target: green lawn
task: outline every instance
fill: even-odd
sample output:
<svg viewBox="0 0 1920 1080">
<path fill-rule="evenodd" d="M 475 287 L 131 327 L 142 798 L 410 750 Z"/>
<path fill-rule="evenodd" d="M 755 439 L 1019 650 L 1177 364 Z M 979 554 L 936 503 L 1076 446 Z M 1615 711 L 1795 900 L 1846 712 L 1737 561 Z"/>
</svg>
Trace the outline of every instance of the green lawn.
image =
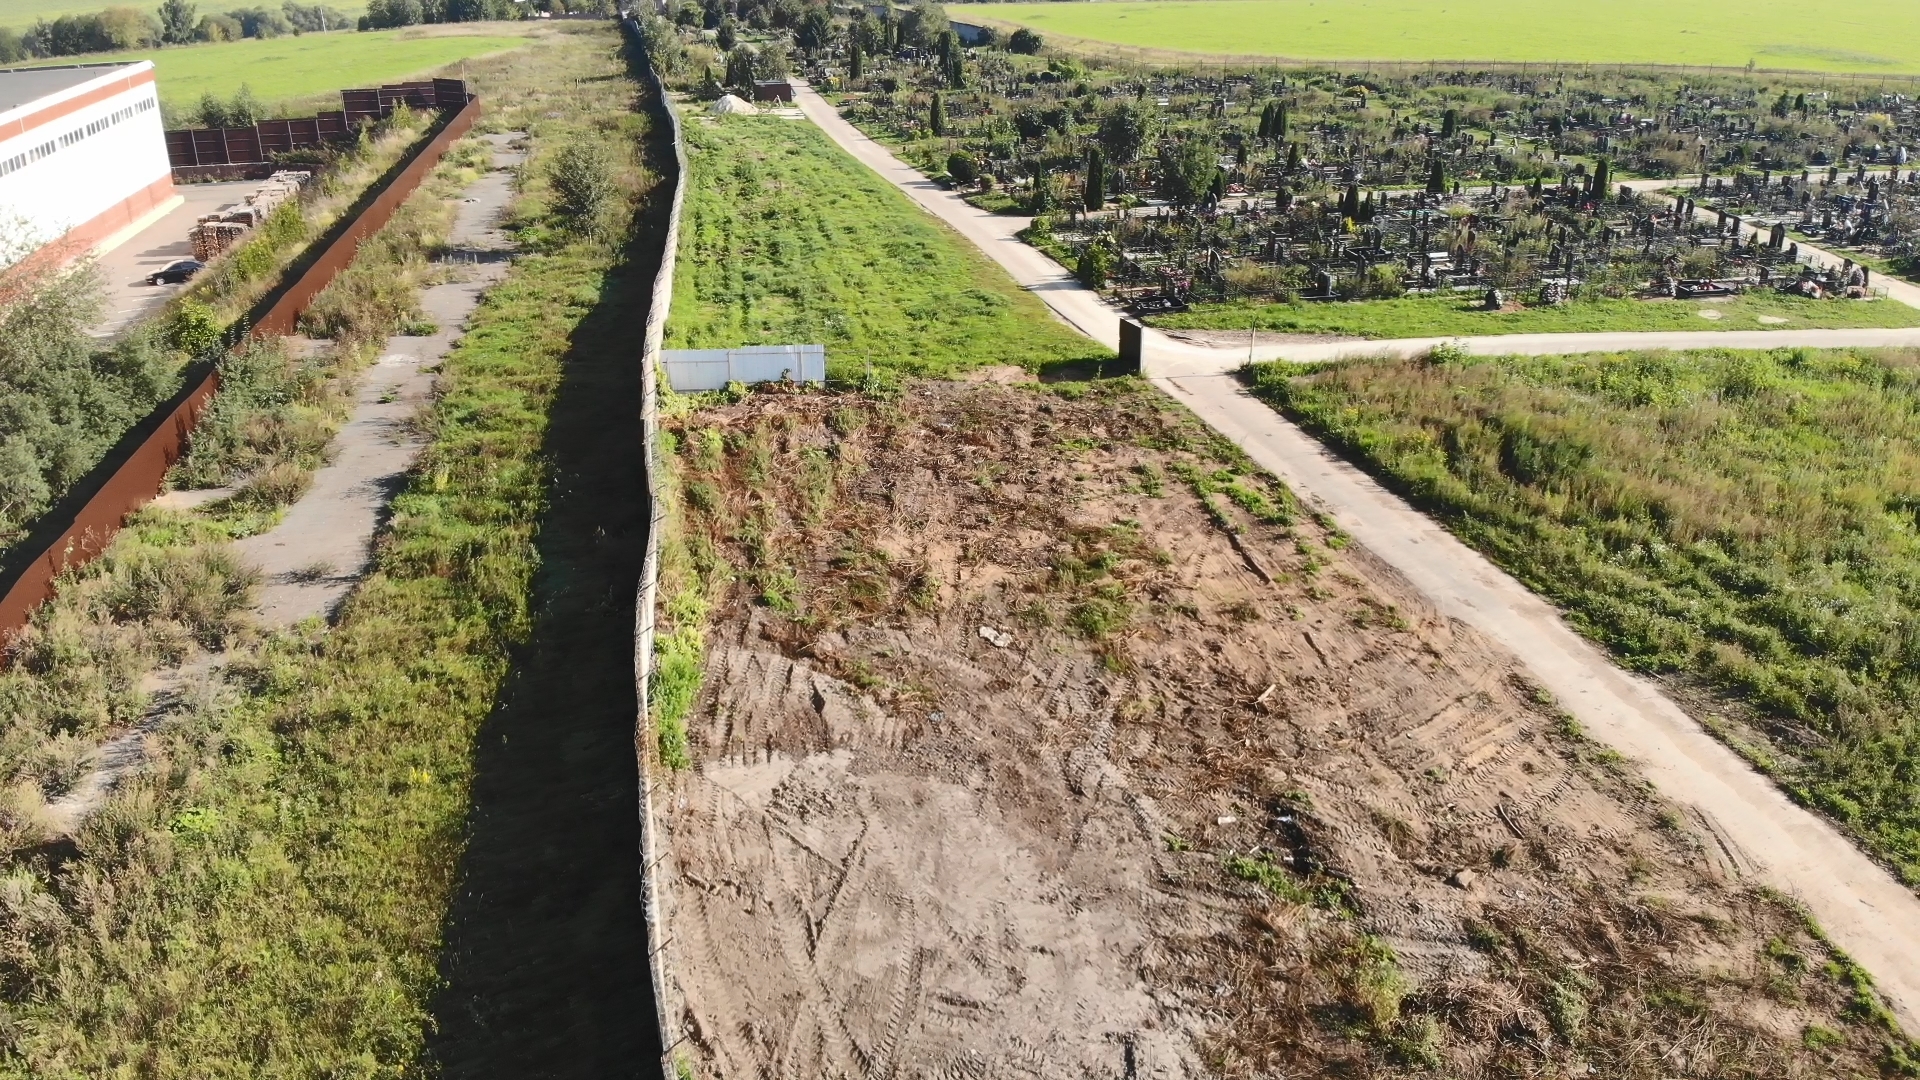
<svg viewBox="0 0 1920 1080">
<path fill-rule="evenodd" d="M 1920 326 L 1920 311 L 1892 300 L 1845 301 L 1808 299 L 1761 291 L 1714 302 L 1604 299 L 1504 312 L 1478 311 L 1478 293 L 1411 297 L 1374 301 L 1200 305 L 1186 313 L 1149 319 L 1153 326 L 1169 329 L 1260 330 L 1272 332 L 1337 334 L 1379 339 L 1432 336 L 1623 331 L 1746 330 Z M 1707 311 L 1718 311 L 1719 319 L 1705 317 Z"/>
<path fill-rule="evenodd" d="M 1920 887 L 1920 497 L 1920 358 L 1911 352 L 1732 350 L 1450 360 L 1367 360 L 1308 371 L 1273 363 L 1255 368 L 1254 392 L 1375 473 L 1538 591 L 1564 606 L 1575 624 L 1634 668 L 1666 674 L 1708 691 L 1694 712 L 1802 801 L 1827 811 Z"/>
<path fill-rule="evenodd" d="M 1775 0 L 1677 5 L 1648 0 L 1544 8 L 1530 0 L 1131 0 L 1124 2 L 1065 2 L 971 5 L 956 11 L 1029 26 L 1042 32 L 1143 49 L 1320 60 L 1474 60 L 1594 63 L 1649 63 L 1795 69 L 1876 72 L 1920 72 L 1920 7 L 1897 0 L 1869 0 L 1839 9 Z"/>
<path fill-rule="evenodd" d="M 425 74 L 466 59 L 523 47 L 529 43 L 520 24 L 465 24 L 475 30 L 409 28 L 395 31 L 328 33 L 57 59 L 46 63 L 85 61 L 150 59 L 155 63 L 157 80 L 163 102 L 173 108 L 190 107 L 208 92 L 228 98 L 244 83 L 262 102 L 271 103 L 329 93 L 341 89 L 390 83 Z"/>
<path fill-rule="evenodd" d="M 939 376 L 987 364 L 1012 364 L 1035 370 L 1109 355 L 1052 318 L 1038 299 L 1016 286 L 998 266 L 910 202 L 907 197 L 832 144 L 813 124 L 778 118 L 733 117 L 713 124 L 693 120 L 687 126 L 691 170 L 668 335 L 669 347 L 701 348 L 780 343 L 823 343 L 834 378 L 859 378 L 870 363 L 877 372 Z"/>
</svg>

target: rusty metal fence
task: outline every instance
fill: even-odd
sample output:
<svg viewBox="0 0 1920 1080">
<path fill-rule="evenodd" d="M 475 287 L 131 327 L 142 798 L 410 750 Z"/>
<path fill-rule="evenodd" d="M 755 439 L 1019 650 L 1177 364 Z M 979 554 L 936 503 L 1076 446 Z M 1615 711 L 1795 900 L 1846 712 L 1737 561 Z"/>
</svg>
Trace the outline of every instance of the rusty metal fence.
<svg viewBox="0 0 1920 1080">
<path fill-rule="evenodd" d="M 158 495 L 167 473 L 185 452 L 191 433 L 218 391 L 217 369 L 208 363 L 190 369 L 183 390 L 128 433 L 91 475 L 44 515 L 0 570 L 0 643 L 10 638 L 26 625 L 35 609 L 52 596 L 59 574 L 85 564 L 105 550 L 128 516 Z M 290 335 L 310 302 L 351 262 L 360 245 L 388 222 L 402 203 L 421 185 L 451 145 L 473 127 L 482 103 L 472 97 L 410 155 L 409 160 L 345 229 L 336 231 L 296 279 L 277 292 L 267 310 L 243 328 L 240 338 Z"/>
</svg>

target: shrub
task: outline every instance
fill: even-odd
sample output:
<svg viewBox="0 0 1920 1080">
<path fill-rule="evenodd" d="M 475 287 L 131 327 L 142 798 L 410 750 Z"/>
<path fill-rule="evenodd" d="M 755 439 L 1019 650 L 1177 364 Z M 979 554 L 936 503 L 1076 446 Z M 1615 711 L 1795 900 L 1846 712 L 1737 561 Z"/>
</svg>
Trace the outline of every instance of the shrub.
<svg viewBox="0 0 1920 1080">
<path fill-rule="evenodd" d="M 556 154 L 549 173 L 553 192 L 552 206 L 557 213 L 579 229 L 591 229 L 600 224 L 616 193 L 611 161 L 605 151 L 595 144 L 585 141 L 576 141 L 566 145 Z"/>
<path fill-rule="evenodd" d="M 1017 54 L 1032 55 L 1040 52 L 1044 43 L 1042 36 L 1027 28 L 1021 28 L 1014 31 L 1007 40 L 1008 50 Z"/>
<path fill-rule="evenodd" d="M 972 157 L 966 153 L 956 152 L 949 156 L 946 165 L 947 174 L 956 184 L 965 185 L 973 183 L 978 179 L 979 171 Z"/>
</svg>

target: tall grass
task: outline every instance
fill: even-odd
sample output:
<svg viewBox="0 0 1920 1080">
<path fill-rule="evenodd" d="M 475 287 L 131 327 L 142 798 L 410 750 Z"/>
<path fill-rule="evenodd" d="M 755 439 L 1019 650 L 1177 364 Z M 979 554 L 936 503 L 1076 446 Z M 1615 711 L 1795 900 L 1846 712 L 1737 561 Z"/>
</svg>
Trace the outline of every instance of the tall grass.
<svg viewBox="0 0 1920 1080">
<path fill-rule="evenodd" d="M 0 1076 L 418 1076 L 445 917 L 463 840 L 475 730 L 491 708 L 514 642 L 526 635 L 534 537 L 549 482 L 541 446 L 576 328 L 593 307 L 616 257 L 609 244 L 586 237 L 525 258 L 487 295 L 442 371 L 442 393 L 428 421 L 431 443 L 394 507 L 372 574 L 345 606 L 336 627 L 275 636 L 233 653 L 215 689 L 152 737 L 153 760 L 85 825 L 71 850 L 26 851 L 0 874 Z M 476 71 L 507 123 L 530 126 L 537 154 L 591 131 L 609 145 L 630 145 L 643 134 L 610 27 L 595 27 L 537 55 L 541 65 Z M 523 226 L 545 213 L 537 193 L 521 209 Z"/>
<path fill-rule="evenodd" d="M 1920 887 L 1920 522 L 1920 356 L 1910 352 L 1785 351 L 1610 354 L 1560 357 L 1353 362 L 1309 373 L 1263 364 L 1252 373 L 1255 392 L 1370 468 L 1538 591 L 1564 605 L 1577 625 L 1634 668 L 1696 680 L 1718 694 L 1697 710 L 1802 801 L 1830 814 Z"/>
</svg>

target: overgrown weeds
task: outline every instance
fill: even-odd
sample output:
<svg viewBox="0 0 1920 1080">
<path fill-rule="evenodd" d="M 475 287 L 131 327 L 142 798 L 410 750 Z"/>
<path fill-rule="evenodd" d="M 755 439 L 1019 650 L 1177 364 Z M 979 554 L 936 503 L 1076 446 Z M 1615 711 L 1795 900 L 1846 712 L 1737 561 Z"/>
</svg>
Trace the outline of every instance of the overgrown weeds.
<svg viewBox="0 0 1920 1080">
<path fill-rule="evenodd" d="M 1920 363 L 1909 353 L 1783 350 L 1759 353 L 1721 351 L 1462 360 L 1443 365 L 1387 360 L 1356 362 L 1301 376 L 1269 364 L 1252 373 L 1257 393 L 1372 469 L 1529 584 L 1568 608 L 1577 624 L 1632 667 L 1698 679 L 1722 695 L 1710 727 L 1733 736 L 1801 801 L 1828 812 L 1920 886 L 1920 740 L 1914 719 L 1920 700 L 1920 639 L 1912 632 L 1920 606 L 1920 442 Z"/>
<path fill-rule="evenodd" d="M 209 691 L 148 735 L 149 757 L 62 848 L 22 847 L 0 880 L 0 922 L 6 933 L 0 987 L 10 1021 L 0 1032 L 0 1075 L 79 1078 L 132 1070 L 159 1077 L 292 1074 L 398 1077 L 418 1073 L 469 800 L 474 732 L 493 704 L 513 644 L 527 634 L 535 533 L 550 480 L 540 450 L 573 335 L 596 301 L 613 260 L 607 245 L 583 242 L 523 260 L 483 301 L 466 336 L 444 365 L 443 393 L 425 424 L 432 439 L 378 543 L 376 570 L 347 601 L 333 629 L 302 628 L 235 650 Z M 44 730 L 102 732 L 141 715 L 140 677 L 164 650 L 229 634 L 245 588 L 213 545 L 222 531 L 195 516 L 153 515 L 123 534 L 121 544 L 152 544 L 158 529 L 179 552 L 97 560 L 48 612 L 46 630 L 22 643 L 24 663 L 0 687 L 38 710 Z M 476 62 L 483 91 L 561 137 L 579 130 L 588 114 L 629 104 L 612 28 L 599 27 L 542 52 L 532 68 Z M 284 431 L 250 439 L 244 415 L 234 414 L 234 437 L 204 463 L 224 476 L 296 442 Z M 298 403 L 298 361 L 257 358 L 264 399 Z M 64 627 L 57 614 L 98 588 L 93 620 Z M 593 74 L 586 95 L 551 88 L 564 79 L 550 66 Z M 71 774 L 76 755 L 62 742 L 39 769 Z"/>
</svg>

